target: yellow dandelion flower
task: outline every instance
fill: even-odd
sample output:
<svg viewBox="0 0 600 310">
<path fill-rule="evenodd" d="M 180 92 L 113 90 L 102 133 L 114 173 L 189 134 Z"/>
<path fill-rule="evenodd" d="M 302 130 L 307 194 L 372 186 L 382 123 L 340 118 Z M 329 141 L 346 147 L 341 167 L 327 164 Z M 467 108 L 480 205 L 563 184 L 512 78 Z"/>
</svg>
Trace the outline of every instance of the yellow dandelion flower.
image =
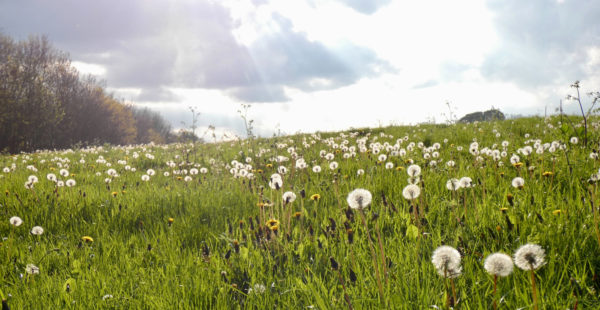
<svg viewBox="0 0 600 310">
<path fill-rule="evenodd" d="M 268 227 L 277 226 L 281 223 L 278 220 L 274 219 L 269 219 L 266 223 L 267 228 Z"/>
<path fill-rule="evenodd" d="M 404 167 L 400 166 L 398 166 L 394 169 L 397 171 L 403 171 L 404 169 Z"/>
<path fill-rule="evenodd" d="M 115 197 L 119 194 L 115 191 L 114 191 L 111 193 L 113 197 Z"/>
<path fill-rule="evenodd" d="M 498 226 L 497 224 L 496 229 L 498 232 L 502 230 L 501 226 L 499 224 Z"/>
<path fill-rule="evenodd" d="M 258 169 L 256 172 L 260 174 L 264 173 L 263 172 L 263 170 L 262 169 Z"/>
<path fill-rule="evenodd" d="M 271 168 L 274 166 L 270 163 L 269 163 L 267 164 L 266 165 L 267 168 Z"/>
<path fill-rule="evenodd" d="M 84 236 L 80 239 L 82 239 L 82 241 L 86 242 L 90 242 L 90 243 L 94 241 L 92 237 L 88 236 Z"/>
<path fill-rule="evenodd" d="M 551 212 L 555 215 L 558 215 L 562 213 L 563 213 L 563 211 L 559 209 L 553 211 Z"/>
<path fill-rule="evenodd" d="M 50 167 L 50 171 L 55 171 L 55 168 L 54 167 Z"/>
<path fill-rule="evenodd" d="M 168 219 L 168 224 L 171 225 L 174 221 L 175 220 L 171 217 L 169 218 Z"/>
<path fill-rule="evenodd" d="M 122 192 L 122 194 L 126 194 L 126 190 L 122 190 L 121 194 Z"/>
<path fill-rule="evenodd" d="M 523 164 L 522 162 L 516 162 L 518 163 L 514 163 L 513 166 L 516 168 L 518 168 L 524 165 Z"/>
<path fill-rule="evenodd" d="M 549 171 L 544 171 L 542 175 L 545 177 L 553 176 L 553 172 Z"/>
<path fill-rule="evenodd" d="M 503 207 L 499 209 L 501 210 L 500 211 L 504 212 L 508 211 L 508 208 L 504 207 Z"/>
<path fill-rule="evenodd" d="M 178 175 L 177 180 L 182 180 L 183 179 L 180 175 L 179 177 Z"/>
<path fill-rule="evenodd" d="M 312 200 L 316 201 L 320 200 L 321 196 L 318 194 L 314 194 L 309 198 Z"/>
<path fill-rule="evenodd" d="M 295 217 L 293 218 L 300 218 L 302 214 L 301 212 L 295 212 L 293 216 Z"/>
<path fill-rule="evenodd" d="M 272 225 L 274 226 L 270 226 L 269 229 L 274 232 L 277 232 L 279 228 L 279 225 Z"/>
<path fill-rule="evenodd" d="M 262 208 L 266 205 L 265 204 L 264 202 L 258 202 L 257 205 L 257 207 Z"/>
</svg>

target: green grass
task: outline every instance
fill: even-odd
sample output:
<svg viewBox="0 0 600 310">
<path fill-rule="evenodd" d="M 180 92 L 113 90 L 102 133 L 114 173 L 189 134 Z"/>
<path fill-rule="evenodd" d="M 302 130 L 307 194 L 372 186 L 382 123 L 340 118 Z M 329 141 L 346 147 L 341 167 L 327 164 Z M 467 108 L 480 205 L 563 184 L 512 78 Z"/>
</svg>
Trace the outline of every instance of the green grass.
<svg viewBox="0 0 600 310">
<path fill-rule="evenodd" d="M 598 149 L 598 131 L 590 129 L 589 147 L 568 142 L 577 130 L 559 125 L 560 118 L 530 118 L 489 123 L 380 128 L 215 144 L 113 147 L 0 156 L 0 168 L 9 167 L 0 177 L 0 235 L 4 238 L 0 250 L 1 293 L 11 309 L 171 309 L 215 308 L 220 309 L 326 309 L 349 308 L 348 300 L 354 309 L 382 308 L 405 309 L 446 308 L 447 294 L 445 278 L 439 276 L 430 258 L 435 248 L 445 244 L 460 250 L 462 274 L 454 279 L 457 298 L 455 309 L 492 309 L 493 277 L 482 268 L 485 257 L 495 252 L 513 253 L 527 242 L 543 246 L 546 264 L 535 272 L 540 309 L 600 308 L 600 250 L 592 204 L 598 206 L 598 186 L 587 181 L 600 168 L 600 161 L 589 157 L 593 149 Z M 529 272 L 516 268 L 510 276 L 498 280 L 499 309 L 533 308 Z M 422 194 L 415 201 L 422 213 L 417 222 L 402 191 L 407 184 L 409 159 L 422 168 L 419 185 Z M 355 188 L 365 188 L 373 194 L 373 201 L 364 213 L 374 248 L 372 250 L 358 211 L 348 212 L 346 197 Z M 540 139 L 541 144 L 557 141 L 567 149 L 520 155 L 523 166 L 516 168 L 508 160 L 519 149 Z M 502 166 L 485 154 L 479 162 L 468 147 L 476 139 L 480 148 L 503 150 L 502 141 L 509 141 Z M 254 179 L 232 177 L 232 160 L 244 163 L 250 156 Z M 476 186 L 452 192 L 446 189 L 446 180 L 469 176 Z M 272 190 L 267 183 L 280 164 L 289 170 L 283 177 L 283 189 Z M 415 145 L 412 151 L 407 149 L 410 143 L 440 144 L 438 158 L 425 159 L 423 149 Z M 385 147 L 375 155 L 373 142 L 392 146 L 407 135 L 398 147 L 407 150 L 405 156 L 394 156 Z M 58 187 L 45 177 L 52 172 L 64 181 L 70 177 L 78 183 L 73 187 Z M 307 169 L 295 169 L 289 146 L 309 164 Z M 321 150 L 334 154 L 339 167 L 330 171 L 329 162 L 318 154 Z M 285 207 L 280 200 L 284 191 L 293 191 L 298 199 Z M 270 232 L 265 225 L 271 214 L 280 222 L 276 234 Z M 346 147 L 357 146 L 356 157 L 344 158 L 343 141 Z M 512 188 L 511 181 L 519 175 L 526 181 L 523 189 Z M 40 178 L 31 190 L 23 186 L 31 174 Z M 39 274 L 29 275 L 25 270 L 27 263 L 39 266 Z M 23 225 L 14 228 L 8 221 L 14 215 L 23 219 Z M 105 184 L 108 169 L 114 168 L 120 175 Z M 45 229 L 41 236 L 30 235 L 30 229 L 37 224 Z M 157 171 L 148 182 L 141 181 L 148 168 Z M 356 139 L 366 139 L 367 152 L 360 152 Z M 190 169 L 208 168 L 207 174 L 189 175 Z M 59 176 L 60 164 L 71 173 L 68 177 Z M 290 160 L 277 164 L 276 156 L 285 156 Z M 309 199 L 314 193 L 322 196 L 318 203 Z M 313 165 L 321 165 L 321 173 L 312 172 Z M 350 244 L 347 228 L 352 230 L 354 243 Z M 339 270 L 332 269 L 331 258 L 339 264 Z M 174 174 L 174 170 L 186 169 L 188 174 Z M 385 253 L 385 274 L 381 256 L 381 248 Z M 375 267 L 380 271 L 381 295 Z M 111 166 L 96 161 L 101 155 Z M 388 155 L 384 162 L 377 161 L 380 154 Z M 393 162 L 394 169 L 385 169 L 386 162 Z M 93 237 L 93 242 L 82 241 L 83 236 Z M 453 168 L 445 165 L 450 159 L 456 163 Z M 541 176 L 544 171 L 553 171 L 553 176 Z M 120 159 L 136 171 L 126 170 Z M 177 163 L 174 168 L 167 166 L 168 160 Z M 32 164 L 38 172 L 27 169 Z"/>
</svg>

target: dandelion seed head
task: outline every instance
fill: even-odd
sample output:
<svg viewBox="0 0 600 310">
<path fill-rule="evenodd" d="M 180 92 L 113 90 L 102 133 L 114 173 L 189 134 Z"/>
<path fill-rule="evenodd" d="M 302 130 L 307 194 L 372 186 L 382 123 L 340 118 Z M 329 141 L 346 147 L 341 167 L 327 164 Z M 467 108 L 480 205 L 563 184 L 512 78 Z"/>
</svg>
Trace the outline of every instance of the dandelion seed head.
<svg viewBox="0 0 600 310">
<path fill-rule="evenodd" d="M 459 252 L 455 248 L 448 246 L 443 245 L 437 248 L 433 253 L 432 258 L 432 262 L 436 269 L 439 274 L 444 277 L 450 278 L 454 278 L 460 275 L 462 270 L 461 265 L 461 257 Z"/>
<path fill-rule="evenodd" d="M 505 277 L 512 273 L 514 267 L 513 262 L 510 256 L 502 253 L 495 253 L 490 255 L 485 259 L 484 263 L 484 267 L 487 272 L 492 275 L 496 275 L 501 277 Z"/>
<path fill-rule="evenodd" d="M 534 270 L 539 268 L 545 264 L 545 253 L 544 249 L 540 246 L 536 244 L 525 244 L 516 251 L 514 255 L 514 262 L 520 269 L 525 270 Z"/>
<path fill-rule="evenodd" d="M 347 197 L 347 202 L 350 208 L 354 209 L 361 210 L 369 206 L 372 200 L 372 194 L 367 189 L 358 188 L 349 193 Z"/>
<path fill-rule="evenodd" d="M 410 200 L 416 199 L 420 194 L 421 190 L 420 190 L 419 186 L 418 186 L 414 184 L 409 184 L 404 188 L 402 193 L 405 199 Z"/>
<path fill-rule="evenodd" d="M 23 222 L 23 221 L 20 217 L 16 216 L 14 216 L 9 219 L 10 224 L 16 227 L 20 226 Z"/>
</svg>

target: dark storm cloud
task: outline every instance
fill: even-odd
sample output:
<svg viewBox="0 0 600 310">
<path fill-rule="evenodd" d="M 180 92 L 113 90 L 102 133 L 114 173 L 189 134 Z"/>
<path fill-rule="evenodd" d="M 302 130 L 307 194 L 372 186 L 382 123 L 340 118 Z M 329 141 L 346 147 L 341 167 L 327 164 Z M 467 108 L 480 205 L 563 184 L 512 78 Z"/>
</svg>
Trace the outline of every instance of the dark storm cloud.
<svg viewBox="0 0 600 310">
<path fill-rule="evenodd" d="M 355 10 L 361 13 L 366 14 L 372 14 L 382 7 L 390 3 L 392 0 L 341 0 L 339 1 Z"/>
<path fill-rule="evenodd" d="M 223 90 L 236 99 L 249 102 L 275 102 L 288 100 L 283 90 L 286 86 L 308 91 L 335 88 L 351 84 L 363 77 L 377 75 L 380 71 L 392 70 L 388 64 L 381 60 L 369 49 L 352 45 L 336 50 L 331 49 L 321 43 L 309 40 L 305 34 L 294 31 L 291 22 L 284 17 L 277 15 L 272 16 L 273 24 L 280 28 L 272 33 L 262 35 L 254 42 L 248 46 L 240 44 L 231 33 L 239 26 L 239 21 L 233 20 L 228 10 L 216 2 L 202 1 L 185 4 L 161 1 L 132 0 L 128 1 L 84 1 L 74 0 L 40 1 L 27 0 L 23 1 L 1 1 L 0 6 L 0 27 L 7 34 L 22 39 L 31 34 L 46 34 L 57 47 L 70 53 L 73 60 L 105 65 L 107 84 L 114 88 L 125 87 L 143 88 L 141 98 L 150 100 L 153 94 L 157 96 L 153 101 L 163 100 L 165 94 L 155 90 L 173 87 L 206 88 Z M 368 6 L 352 0 L 353 5 L 368 11 Z"/>
<path fill-rule="evenodd" d="M 482 74 L 489 79 L 511 81 L 523 87 L 536 87 L 558 82 L 563 84 L 585 78 L 584 66 L 587 59 L 586 51 L 587 47 L 600 45 L 600 1 L 565 1 L 559 4 L 555 1 L 541 0 L 522 1 L 518 0 L 488 1 L 488 7 L 492 10 L 494 17 L 494 22 L 500 41 L 499 47 L 488 56 L 482 66 Z"/>
</svg>

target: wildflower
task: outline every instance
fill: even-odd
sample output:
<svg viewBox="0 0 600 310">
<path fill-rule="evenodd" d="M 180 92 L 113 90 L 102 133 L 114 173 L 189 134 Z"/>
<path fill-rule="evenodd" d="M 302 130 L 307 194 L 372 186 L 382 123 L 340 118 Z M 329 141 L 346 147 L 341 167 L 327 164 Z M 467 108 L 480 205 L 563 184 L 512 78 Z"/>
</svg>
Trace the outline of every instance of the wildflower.
<svg viewBox="0 0 600 310">
<path fill-rule="evenodd" d="M 321 196 L 318 194 L 313 194 L 310 198 L 311 200 L 316 201 L 320 200 Z"/>
<path fill-rule="evenodd" d="M 276 232 L 278 230 L 280 223 L 278 220 L 273 219 L 269 219 L 266 223 L 267 228 L 268 228 L 272 231 Z"/>
<path fill-rule="evenodd" d="M 271 179 L 269 182 L 269 186 L 273 189 L 280 190 L 278 189 L 282 188 L 283 182 L 281 175 L 280 175 L 276 173 L 272 175 L 271 174 Z"/>
<path fill-rule="evenodd" d="M 173 224 L 174 220 L 171 216 L 167 221 L 169 226 L 171 226 Z"/>
<path fill-rule="evenodd" d="M 459 181 L 460 184 L 462 188 L 468 188 L 472 187 L 472 179 L 469 177 L 462 177 Z"/>
<path fill-rule="evenodd" d="M 38 236 L 43 234 L 44 230 L 42 227 L 38 226 L 34 226 L 31 230 L 31 234 L 33 235 L 37 235 Z"/>
<path fill-rule="evenodd" d="M 361 210 L 369 206 L 372 200 L 372 194 L 368 190 L 360 188 L 358 188 L 349 193 L 347 197 L 347 201 L 350 208 L 355 209 Z"/>
<path fill-rule="evenodd" d="M 577 144 L 578 142 L 578 138 L 576 137 L 571 137 L 570 139 L 570 143 L 573 144 Z"/>
<path fill-rule="evenodd" d="M 453 278 L 458 277 L 461 273 L 462 269 L 460 265 L 461 261 L 461 257 L 459 252 L 455 249 L 449 246 L 439 246 L 433 253 L 432 258 L 432 262 L 436 269 L 438 273 L 442 276 L 446 278 Z"/>
<path fill-rule="evenodd" d="M 295 193 L 288 191 L 289 192 L 285 192 L 282 197 L 283 201 L 287 204 L 288 203 L 293 203 L 291 202 L 295 201 L 296 197 Z"/>
<path fill-rule="evenodd" d="M 34 275 L 39 274 L 40 270 L 39 267 L 38 267 L 33 264 L 27 264 L 25 269 L 26 273 L 30 275 Z"/>
<path fill-rule="evenodd" d="M 415 164 L 411 165 L 407 168 L 407 172 L 410 177 L 416 177 L 420 175 L 421 173 L 421 168 L 417 165 L 413 165 Z"/>
<path fill-rule="evenodd" d="M 510 256 L 502 253 L 495 253 L 490 255 L 485 259 L 484 263 L 484 267 L 487 272 L 492 275 L 496 275 L 501 277 L 505 277 L 512 273 L 514 265 Z"/>
<path fill-rule="evenodd" d="M 88 236 L 84 236 L 80 239 L 82 239 L 82 241 L 91 243 L 92 242 L 94 241 L 92 237 Z"/>
<path fill-rule="evenodd" d="M 16 227 L 20 226 L 23 222 L 23 221 L 20 217 L 14 216 L 9 219 L 10 224 Z"/>
<path fill-rule="evenodd" d="M 55 174 L 51 173 L 49 173 L 48 175 L 47 173 L 47 178 L 49 181 L 56 182 L 57 180 L 57 178 Z"/>
<path fill-rule="evenodd" d="M 417 185 L 413 184 L 409 184 L 404 188 L 402 193 L 405 199 L 409 200 L 416 199 L 420 194 L 420 189 Z"/>
<path fill-rule="evenodd" d="M 544 257 L 545 259 L 545 253 L 544 249 L 540 246 L 536 244 L 526 244 L 522 246 L 515 252 L 514 257 L 515 264 L 522 270 L 533 270 L 537 269 L 545 264 Z"/>
<path fill-rule="evenodd" d="M 519 177 L 515 177 L 512 181 L 512 186 L 515 188 L 522 189 L 524 186 L 524 182 L 525 182 L 523 178 Z"/>
<path fill-rule="evenodd" d="M 458 179 L 454 178 L 450 179 L 446 182 L 446 187 L 448 190 L 455 191 L 462 187 Z"/>
</svg>

